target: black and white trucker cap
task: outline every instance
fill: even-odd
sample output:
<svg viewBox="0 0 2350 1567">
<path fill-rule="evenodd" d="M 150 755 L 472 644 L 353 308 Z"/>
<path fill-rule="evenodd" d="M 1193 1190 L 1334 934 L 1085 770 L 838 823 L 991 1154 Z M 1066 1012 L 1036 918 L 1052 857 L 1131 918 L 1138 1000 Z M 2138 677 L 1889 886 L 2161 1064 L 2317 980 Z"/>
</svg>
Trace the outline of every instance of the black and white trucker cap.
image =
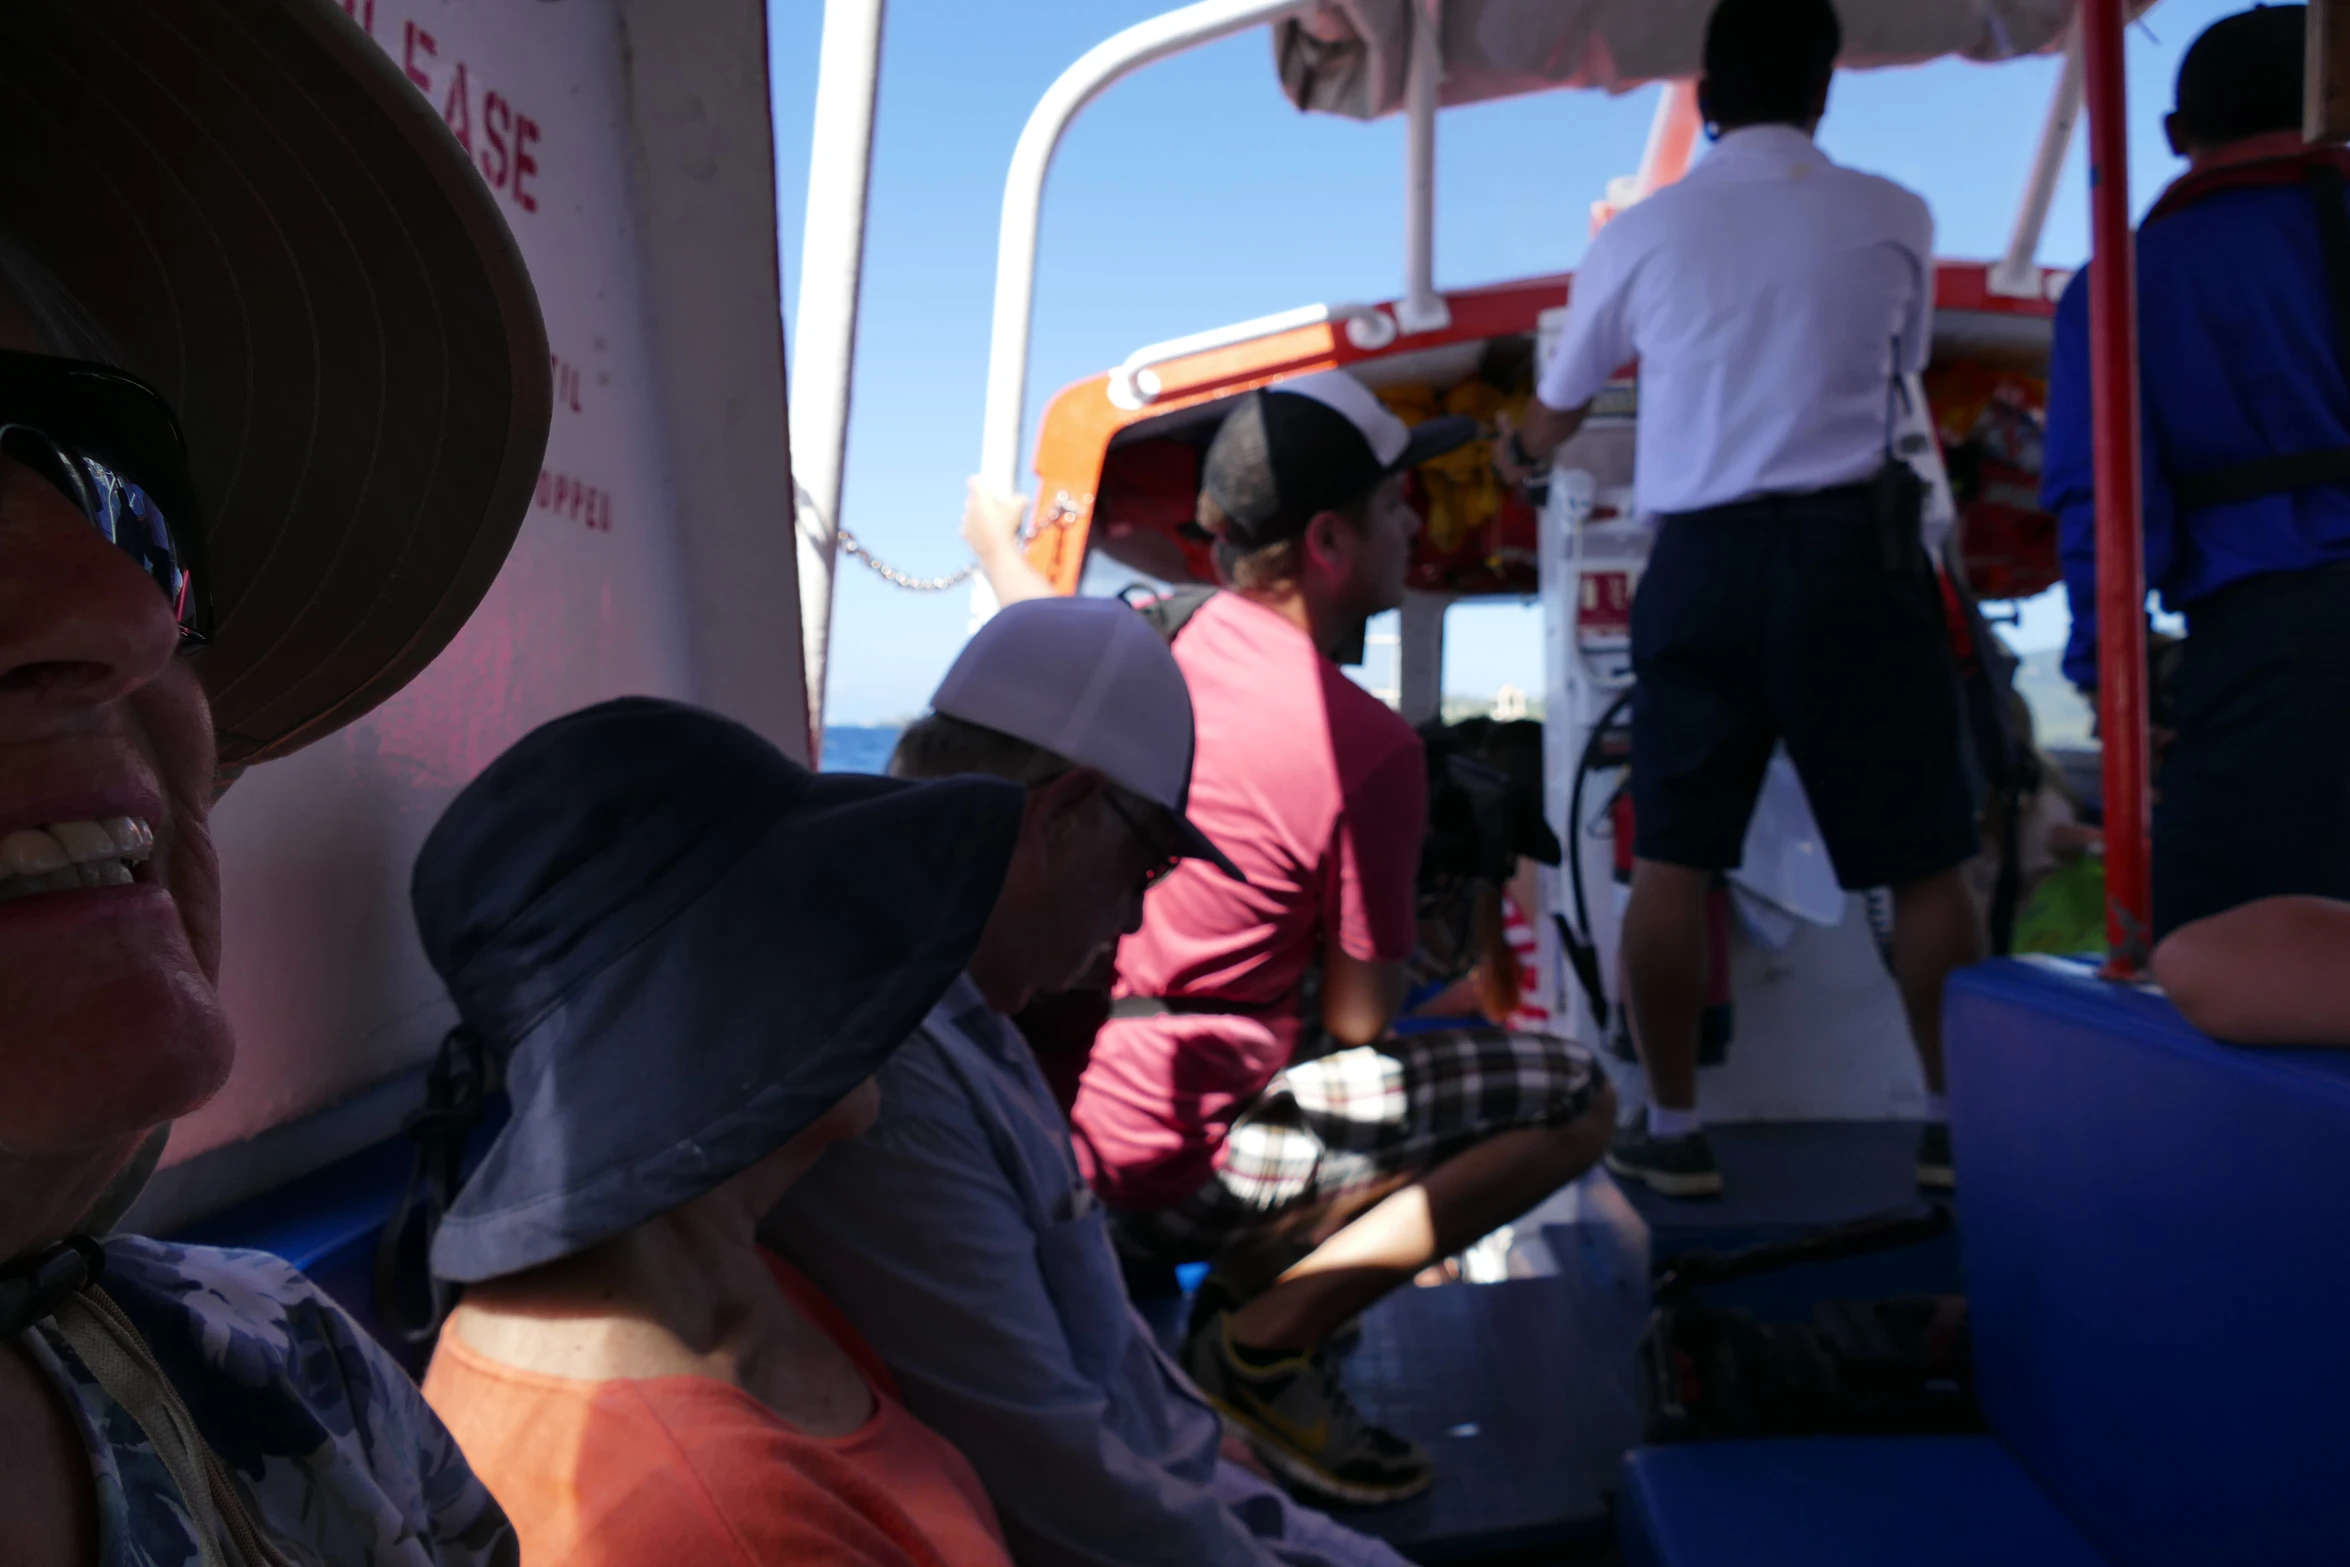
<svg viewBox="0 0 2350 1567">
<path fill-rule="evenodd" d="M 1245 395 L 1214 436 L 1203 465 L 1202 489 L 1231 520 L 1227 538 L 1234 547 L 1247 551 L 1299 536 L 1313 516 L 1351 503 L 1386 477 L 1456 449 L 1478 436 L 1477 421 L 1456 415 L 1406 427 L 1366 386 L 1344 371 L 1324 371 L 1289 380 Z"/>
</svg>

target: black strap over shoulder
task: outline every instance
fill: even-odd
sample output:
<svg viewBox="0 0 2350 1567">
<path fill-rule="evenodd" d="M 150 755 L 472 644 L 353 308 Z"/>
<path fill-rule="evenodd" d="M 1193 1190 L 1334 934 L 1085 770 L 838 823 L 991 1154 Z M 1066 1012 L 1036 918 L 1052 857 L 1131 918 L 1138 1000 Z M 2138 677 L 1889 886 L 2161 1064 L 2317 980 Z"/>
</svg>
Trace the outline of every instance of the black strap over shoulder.
<svg viewBox="0 0 2350 1567">
<path fill-rule="evenodd" d="M 1171 644 L 1189 621 L 1219 590 L 1211 587 L 1190 587 L 1138 601 L 1135 595 L 1138 588 L 1130 588 L 1120 595 Z"/>
<path fill-rule="evenodd" d="M 394 1214 L 381 1233 L 375 1260 L 374 1281 L 377 1311 L 387 1333 L 405 1344 L 430 1344 L 457 1300 L 456 1288 L 430 1273 L 430 1247 L 434 1233 L 462 1184 L 467 1143 L 484 1116 L 486 1096 L 498 1088 L 490 1058 L 481 1037 L 461 1024 L 447 1035 L 426 1078 L 426 1103 L 403 1119 L 403 1130 L 418 1146 Z"/>
<path fill-rule="evenodd" d="M 2324 485 L 2350 485 L 2350 446 L 2260 458 L 2172 480 L 2173 495 L 2181 510 L 2222 505 Z M 2334 321 L 2337 362 L 2350 378 L 2350 196 L 2341 167 L 2329 162 L 2314 162 L 2302 171 L 2304 187 L 2310 198 L 2320 240 Z"/>
<path fill-rule="evenodd" d="M 1267 1016 L 1266 1009 L 1210 997 L 1161 997 L 1129 996 L 1114 999 L 1111 1004 L 1110 1017 L 1119 1020 L 1151 1019 L 1172 1016 Z"/>
<path fill-rule="evenodd" d="M 5 1344 L 35 1323 L 49 1316 L 66 1297 L 100 1279 L 105 1267 L 105 1252 L 91 1237 L 78 1234 L 0 1267 L 0 1344 Z"/>
<path fill-rule="evenodd" d="M 2172 489 L 2176 504 L 2182 510 L 2231 504 L 2323 485 L 2350 485 L 2350 447 L 2277 455 L 2173 480 Z"/>
<path fill-rule="evenodd" d="M 2342 168 L 2330 163 L 2313 163 L 2304 172 L 2304 187 L 2312 203 L 2334 312 L 2335 342 L 2339 361 L 2350 370 L 2350 193 Z"/>
</svg>

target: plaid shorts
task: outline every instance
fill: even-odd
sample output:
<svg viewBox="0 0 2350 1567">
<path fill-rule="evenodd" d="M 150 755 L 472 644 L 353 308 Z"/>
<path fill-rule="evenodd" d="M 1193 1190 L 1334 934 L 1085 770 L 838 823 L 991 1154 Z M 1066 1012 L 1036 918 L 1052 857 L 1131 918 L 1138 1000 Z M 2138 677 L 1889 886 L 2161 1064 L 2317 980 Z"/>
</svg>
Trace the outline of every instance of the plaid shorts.
<svg viewBox="0 0 2350 1567">
<path fill-rule="evenodd" d="M 1559 1038 L 1484 1027 L 1424 1032 L 1298 1062 L 1279 1073 L 1228 1130 L 1222 1166 L 1202 1189 L 1168 1209 L 1118 1211 L 1113 1224 L 1121 1248 L 1138 1257 L 1170 1263 L 1211 1258 L 1233 1237 L 1301 1206 L 1337 1198 L 1393 1177 L 1418 1174 L 1501 1132 L 1571 1122 L 1593 1105 L 1605 1080 L 1584 1050 Z"/>
</svg>

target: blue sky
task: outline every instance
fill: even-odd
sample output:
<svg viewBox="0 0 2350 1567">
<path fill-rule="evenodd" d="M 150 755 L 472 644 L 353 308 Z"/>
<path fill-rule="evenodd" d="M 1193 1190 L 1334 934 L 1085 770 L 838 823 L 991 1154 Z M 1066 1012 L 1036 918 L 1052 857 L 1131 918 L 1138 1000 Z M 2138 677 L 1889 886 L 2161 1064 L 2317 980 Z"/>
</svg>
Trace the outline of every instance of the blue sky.
<svg viewBox="0 0 2350 1567">
<path fill-rule="evenodd" d="M 1155 65 L 1113 87 L 1081 115 L 1062 144 L 1047 188 L 1023 468 L 1041 406 L 1058 388 L 1116 363 L 1141 344 L 1315 301 L 1392 298 L 1401 289 L 1402 126 L 1297 114 L 1280 95 L 1263 29 Z M 977 464 L 998 210 L 1009 153 L 1034 102 L 1066 64 L 1116 30 L 1171 8 L 1164 0 L 889 0 L 842 521 L 882 556 L 918 575 L 950 571 L 967 557 L 955 533 L 964 480 Z M 1446 112 L 1439 122 L 1437 282 L 1454 288 L 1573 267 L 1587 243 L 1588 204 L 1637 163 L 1655 98 L 1653 89 L 1613 99 L 1594 93 L 1553 93 Z M 1820 139 L 1834 157 L 1908 183 L 1934 205 L 1942 256 L 1988 258 L 2001 252 L 2058 64 L 2033 59 L 1993 68 L 1956 62 L 1841 77 Z M 828 713 L 833 722 L 868 723 L 919 711 L 965 634 L 966 594 L 908 595 L 843 559 L 837 591 Z M 769 23 L 787 338 L 791 340 L 822 10 L 819 0 L 774 0 Z M 2141 211 L 2178 168 L 2158 130 L 2181 52 L 2202 28 L 2242 0 L 2162 0 L 2133 31 L 2129 52 L 2133 203 Z M 1541 628 L 1531 606 L 1456 608 L 1449 619 L 1446 690 L 1478 694 L 1535 682 Z M 2047 264 L 2076 265 L 2088 251 L 2084 162 L 2076 143 L 2040 252 Z M 2027 612 L 2019 644 L 2060 642 L 2065 612 L 2052 603 Z"/>
</svg>

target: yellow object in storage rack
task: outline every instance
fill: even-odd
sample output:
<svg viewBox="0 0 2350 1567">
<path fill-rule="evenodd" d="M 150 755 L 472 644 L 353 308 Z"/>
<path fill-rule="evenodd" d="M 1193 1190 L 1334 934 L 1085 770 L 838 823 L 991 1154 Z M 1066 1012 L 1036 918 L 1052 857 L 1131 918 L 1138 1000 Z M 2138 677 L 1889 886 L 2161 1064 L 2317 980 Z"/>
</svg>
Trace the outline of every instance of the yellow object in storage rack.
<svg viewBox="0 0 2350 1567">
<path fill-rule="evenodd" d="M 1501 483 L 1491 467 L 1491 439 L 1483 437 L 1421 465 L 1417 471 L 1426 502 L 1425 529 L 1430 546 L 1441 555 L 1456 552 L 1499 513 L 1503 498 Z M 1416 424 L 1446 414 L 1472 417 L 1491 431 L 1497 414 L 1506 410 L 1517 416 L 1527 398 L 1504 393 L 1481 379 L 1470 378 L 1440 396 L 1431 388 L 1419 385 L 1397 385 L 1378 389 L 1378 397 L 1405 424 Z"/>
</svg>

